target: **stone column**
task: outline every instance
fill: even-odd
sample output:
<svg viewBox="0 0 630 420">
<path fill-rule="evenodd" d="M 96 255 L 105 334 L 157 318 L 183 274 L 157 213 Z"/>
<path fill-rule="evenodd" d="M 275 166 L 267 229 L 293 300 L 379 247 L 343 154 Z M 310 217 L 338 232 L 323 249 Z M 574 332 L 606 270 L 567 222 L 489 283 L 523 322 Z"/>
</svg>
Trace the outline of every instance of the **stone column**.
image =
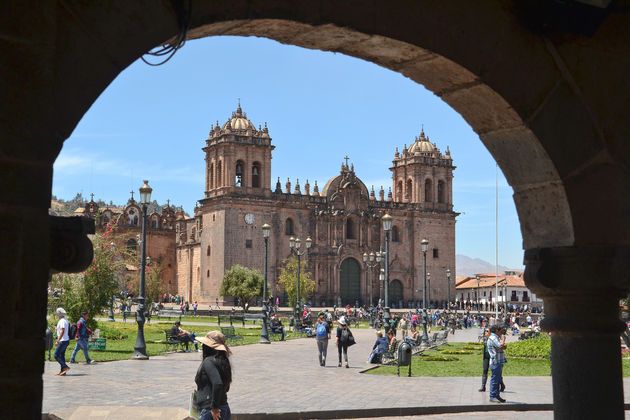
<svg viewBox="0 0 630 420">
<path fill-rule="evenodd" d="M 552 374 L 555 419 L 624 419 L 624 401 L 620 345 L 620 333 L 625 327 L 619 318 L 619 299 L 628 293 L 628 284 L 630 269 L 630 247 L 598 246 L 576 246 L 570 247 L 532 249 L 525 251 L 525 281 L 528 287 L 544 300 L 545 317 L 542 323 L 543 330 L 551 332 L 552 341 Z"/>
<path fill-rule="evenodd" d="M 0 378 L 0 404 L 3 408 L 3 416 L 7 418 L 41 418 L 43 384 L 42 379 L 44 368 L 44 339 L 47 298 L 46 294 L 49 275 L 49 245 L 50 225 L 48 213 L 52 180 L 52 164 L 5 157 L 0 159 L 0 232 L 0 266 L 2 270 L 0 285 L 0 295 L 3 299 L 2 322 L 4 327 L 0 329 L 0 356 L 2 371 Z M 9 144 L 8 139 L 4 138 L 2 143 Z M 22 139 L 14 138 L 13 142 L 17 143 Z"/>
</svg>

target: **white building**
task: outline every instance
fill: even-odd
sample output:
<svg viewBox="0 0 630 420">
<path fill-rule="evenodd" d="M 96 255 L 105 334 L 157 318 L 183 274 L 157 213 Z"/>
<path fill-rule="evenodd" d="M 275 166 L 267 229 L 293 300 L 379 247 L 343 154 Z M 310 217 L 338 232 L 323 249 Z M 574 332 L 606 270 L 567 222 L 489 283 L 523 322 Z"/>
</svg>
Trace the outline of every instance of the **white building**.
<svg viewBox="0 0 630 420">
<path fill-rule="evenodd" d="M 494 273 L 486 274 L 476 274 L 475 276 L 459 277 L 456 278 L 456 293 L 455 300 L 459 307 L 472 306 L 478 301 L 484 307 L 497 303 L 501 306 L 505 304 L 517 305 L 522 308 L 525 304 L 529 307 L 542 307 L 542 302 L 525 285 L 522 273 L 508 271 L 498 276 Z M 498 297 L 496 285 L 498 279 Z"/>
</svg>

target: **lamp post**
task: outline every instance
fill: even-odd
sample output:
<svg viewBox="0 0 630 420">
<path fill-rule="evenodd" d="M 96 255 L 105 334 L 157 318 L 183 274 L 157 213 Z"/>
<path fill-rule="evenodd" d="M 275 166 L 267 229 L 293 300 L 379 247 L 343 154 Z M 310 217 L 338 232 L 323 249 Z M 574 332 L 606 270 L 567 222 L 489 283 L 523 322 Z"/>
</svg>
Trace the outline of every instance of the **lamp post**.
<svg viewBox="0 0 630 420">
<path fill-rule="evenodd" d="M 451 273 L 449 268 L 446 269 L 447 281 L 447 310 L 450 310 L 450 287 Z"/>
<path fill-rule="evenodd" d="M 379 306 L 383 295 L 383 286 L 385 277 L 384 270 L 385 269 L 381 268 L 379 274 Z"/>
<path fill-rule="evenodd" d="M 478 316 L 477 318 L 479 321 L 480 313 L 480 306 L 479 291 L 480 283 L 480 279 L 477 275 L 476 279 L 477 281 L 477 290 L 476 295 L 477 295 L 476 299 Z"/>
<path fill-rule="evenodd" d="M 429 273 L 427 273 L 427 279 L 428 285 L 427 294 L 428 308 L 429 310 L 432 309 L 431 298 L 430 294 L 431 292 L 431 274 Z"/>
<path fill-rule="evenodd" d="M 114 316 L 114 308 L 113 310 L 114 304 L 114 295 L 111 296 L 109 312 L 108 317 L 108 322 L 113 322 L 115 321 Z"/>
<path fill-rule="evenodd" d="M 379 250 L 375 253 L 370 251 L 369 255 L 364 251 L 363 257 L 363 261 L 366 268 L 366 272 L 369 276 L 369 271 L 371 271 L 380 264 L 382 258 L 382 254 Z M 370 305 L 373 306 L 373 274 L 370 278 Z"/>
<path fill-rule="evenodd" d="M 421 346 L 425 348 L 429 346 L 429 343 L 427 331 L 427 314 L 426 310 L 427 290 L 426 292 L 427 284 L 426 257 L 429 242 L 425 237 L 421 242 L 421 249 L 423 253 L 423 315 L 422 313 L 423 321 L 423 334 L 421 340 Z"/>
<path fill-rule="evenodd" d="M 297 285 L 296 308 L 296 314 L 295 319 L 296 325 L 300 318 L 300 286 L 301 262 L 301 257 L 307 254 L 308 250 L 311 246 L 312 242 L 311 238 L 309 237 L 305 240 L 306 250 L 300 252 L 301 244 L 301 240 L 298 238 L 290 237 L 289 245 L 291 252 L 297 256 Z"/>
<path fill-rule="evenodd" d="M 504 293 L 503 291 L 504 299 L 504 312 L 507 317 L 507 277 L 504 282 L 503 287 Z"/>
<path fill-rule="evenodd" d="M 391 232 L 393 218 L 389 214 L 385 213 L 382 217 L 383 228 L 385 232 L 385 295 L 385 299 L 384 318 L 387 323 L 391 317 L 390 318 L 389 297 L 389 250 L 390 230 Z"/>
<path fill-rule="evenodd" d="M 267 287 L 268 265 L 268 238 L 269 240 L 271 226 L 265 222 L 262 227 L 263 234 L 265 246 L 264 271 L 263 293 L 262 312 L 263 319 L 262 324 L 262 328 L 259 343 L 264 344 L 271 344 L 268 336 L 268 329 L 267 322 L 268 324 L 267 314 L 268 310 L 267 303 Z"/>
<path fill-rule="evenodd" d="M 139 189 L 140 193 L 140 203 L 142 206 L 142 235 L 141 258 L 141 266 L 138 305 L 136 313 L 136 319 L 138 326 L 138 330 L 136 342 L 134 346 L 134 354 L 131 359 L 142 360 L 150 359 L 146 353 L 146 346 L 143 328 L 145 321 L 145 281 L 146 259 L 146 236 L 147 206 L 150 202 L 152 188 L 148 185 L 148 181 L 144 179 L 144 185 Z"/>
</svg>

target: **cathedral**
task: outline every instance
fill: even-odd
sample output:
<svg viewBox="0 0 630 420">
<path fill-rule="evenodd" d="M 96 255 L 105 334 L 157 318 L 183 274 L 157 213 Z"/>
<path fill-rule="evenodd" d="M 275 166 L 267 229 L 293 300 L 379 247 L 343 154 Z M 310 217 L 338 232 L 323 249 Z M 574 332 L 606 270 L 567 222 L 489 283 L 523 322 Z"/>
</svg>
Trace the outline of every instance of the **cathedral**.
<svg viewBox="0 0 630 420">
<path fill-rule="evenodd" d="M 389 214 L 393 219 L 390 240 L 389 300 L 392 307 L 414 305 L 423 299 L 423 253 L 419 244 L 425 237 L 429 242 L 426 261 L 428 275 L 427 296 L 434 306 L 447 300 L 447 287 L 454 297 L 454 286 L 447 277 L 447 269 L 455 273 L 455 220 L 458 213 L 453 211 L 452 192 L 453 164 L 449 149 L 443 154 L 422 130 L 410 146 L 395 152 L 391 168 L 392 184 L 386 196 L 382 187 L 377 194 L 360 180 L 346 157 L 338 174 L 330 179 L 320 191 L 319 186 L 286 182 L 283 187 L 279 178 L 272 190 L 271 165 L 273 147 L 267 124 L 257 129 L 239 107 L 223 125 L 213 125 L 205 144 L 205 192 L 190 218 L 178 217 L 175 223 L 175 292 L 189 301 L 212 302 L 225 300 L 218 293 L 224 273 L 236 264 L 264 271 L 264 240 L 261 226 L 266 223 L 271 226 L 268 248 L 268 278 L 270 294 L 283 298 L 283 291 L 276 288 L 280 265 L 291 255 L 290 238 L 299 238 L 303 244 L 310 237 L 312 245 L 303 257 L 315 283 L 315 293 L 308 298 L 314 305 L 369 304 L 384 296 L 383 282 L 378 279 L 385 262 L 365 265 L 363 255 L 386 249 L 382 215 Z"/>
</svg>

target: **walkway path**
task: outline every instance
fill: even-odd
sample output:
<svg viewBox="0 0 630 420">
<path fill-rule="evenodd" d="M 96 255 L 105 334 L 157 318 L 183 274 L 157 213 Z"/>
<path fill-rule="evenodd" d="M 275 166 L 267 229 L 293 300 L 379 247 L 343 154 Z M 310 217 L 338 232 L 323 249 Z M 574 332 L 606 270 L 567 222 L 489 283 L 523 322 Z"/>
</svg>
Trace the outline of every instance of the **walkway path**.
<svg viewBox="0 0 630 420">
<path fill-rule="evenodd" d="M 488 394 L 477 392 L 480 381 L 479 377 L 439 378 L 415 377 L 385 377 L 358 373 L 370 366 L 366 361 L 376 335 L 373 329 L 353 329 L 358 344 L 349 349 L 350 369 L 336 367 L 336 348 L 332 339 L 329 346 L 328 367 L 319 367 L 315 339 L 299 339 L 286 342 L 273 342 L 269 345 L 233 346 L 233 384 L 228 396 L 233 413 L 279 413 L 327 410 L 361 410 L 388 407 L 436 407 L 473 406 L 483 410 L 488 404 Z M 56 363 L 47 361 L 44 377 L 44 394 L 43 411 L 57 413 L 63 418 L 70 418 L 71 410 L 65 410 L 78 406 L 134 406 L 187 408 L 190 394 L 194 387 L 194 377 L 201 358 L 200 353 L 172 353 L 145 361 L 128 360 L 88 365 L 74 364 L 66 377 L 54 376 L 58 368 Z M 509 389 L 502 395 L 511 403 L 552 404 L 551 377 L 510 377 L 505 381 Z M 449 337 L 450 341 L 476 341 L 479 329 L 473 328 Z M 347 411 L 349 417 L 367 416 L 359 411 Z M 625 380 L 625 390 L 630 390 L 630 381 Z"/>
</svg>

